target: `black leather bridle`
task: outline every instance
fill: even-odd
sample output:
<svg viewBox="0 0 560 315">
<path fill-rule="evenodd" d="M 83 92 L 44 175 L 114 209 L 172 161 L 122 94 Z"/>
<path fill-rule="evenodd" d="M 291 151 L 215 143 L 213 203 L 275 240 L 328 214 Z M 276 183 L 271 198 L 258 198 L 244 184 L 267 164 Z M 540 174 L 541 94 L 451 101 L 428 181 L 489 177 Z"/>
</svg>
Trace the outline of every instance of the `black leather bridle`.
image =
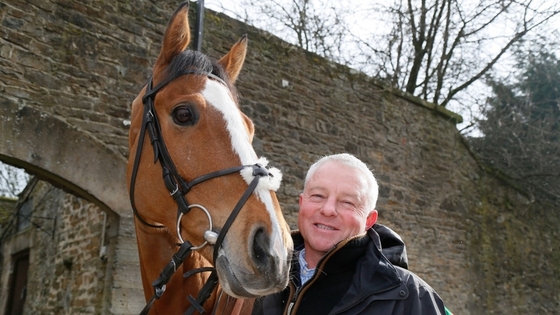
<svg viewBox="0 0 560 315">
<path fill-rule="evenodd" d="M 214 245 L 213 259 L 215 263 L 218 253 L 226 234 L 243 206 L 257 186 L 261 177 L 272 176 L 265 167 L 259 164 L 238 166 L 209 173 L 196 178 L 189 182 L 182 178 L 170 156 L 164 141 L 154 106 L 155 96 L 161 89 L 180 76 L 192 74 L 205 76 L 209 79 L 215 80 L 227 86 L 222 79 L 211 73 L 189 69 L 167 78 L 152 88 L 153 76 L 148 82 L 145 95 L 141 98 L 144 105 L 143 118 L 131 176 L 130 197 L 132 208 L 135 216 L 142 224 L 152 228 L 164 228 L 165 226 L 152 224 L 143 219 L 136 208 L 134 200 L 134 189 L 146 132 L 149 134 L 154 154 L 154 163 L 160 162 L 164 182 L 167 189 L 178 205 L 177 218 L 178 250 L 161 272 L 159 278 L 152 283 L 154 294 L 140 314 L 147 314 L 154 302 L 162 296 L 165 291 L 167 282 L 187 257 L 191 251 L 202 248 L 208 243 Z M 248 167 L 252 168 L 253 179 L 241 197 L 218 234 L 212 230 L 212 223 L 210 215 L 202 205 L 190 205 L 185 196 L 194 186 L 210 179 L 238 172 Z M 194 208 L 199 208 L 205 212 L 209 221 L 209 230 L 204 234 L 205 243 L 199 246 L 194 246 L 188 241 L 183 241 L 180 232 L 181 218 Z M 209 267 L 192 270 L 184 274 L 184 278 L 200 272 L 212 272 L 195 300 L 190 294 L 187 298 L 191 304 L 190 308 L 183 314 L 192 314 L 196 311 L 202 314 L 206 311 L 202 306 L 209 297 L 218 283 L 218 277 L 215 267 Z"/>
</svg>

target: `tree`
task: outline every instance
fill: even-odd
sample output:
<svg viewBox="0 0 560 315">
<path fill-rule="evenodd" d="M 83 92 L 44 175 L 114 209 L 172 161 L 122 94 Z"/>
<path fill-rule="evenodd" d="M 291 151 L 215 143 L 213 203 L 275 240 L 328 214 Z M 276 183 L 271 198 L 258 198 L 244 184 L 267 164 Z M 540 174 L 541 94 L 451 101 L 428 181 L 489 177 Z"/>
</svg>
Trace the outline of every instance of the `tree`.
<svg viewBox="0 0 560 315">
<path fill-rule="evenodd" d="M 29 179 L 29 175 L 22 170 L 0 162 L 0 201 L 5 198 L 11 199 L 16 197 L 22 191 Z M 0 202 L 0 242 L 6 228 L 5 224 L 13 217 L 14 213 L 10 203 Z"/>
<path fill-rule="evenodd" d="M 13 198 L 17 196 L 23 189 L 29 180 L 29 175 L 20 169 L 0 162 L 0 197 L 9 197 Z"/>
<path fill-rule="evenodd" d="M 452 0 L 398 0 L 389 6 L 377 6 L 376 10 L 386 13 L 391 26 L 387 33 L 374 36 L 370 42 L 361 42 L 362 54 L 368 54 L 368 51 L 378 54 L 378 58 L 372 59 L 365 66 L 373 67 L 379 76 L 387 78 L 392 84 L 412 94 L 439 105 L 446 106 L 453 100 L 457 100 L 457 95 L 478 80 L 483 78 L 513 46 L 531 32 L 536 30 L 558 14 L 560 7 L 556 2 L 547 5 L 545 1 L 489 0 L 468 1 Z"/>
<path fill-rule="evenodd" d="M 233 10 L 224 7 L 224 3 L 220 4 L 220 10 L 227 12 L 237 19 L 270 32 L 308 51 L 313 52 L 337 62 L 346 64 L 345 55 L 345 45 L 349 43 L 350 33 L 348 19 L 354 11 L 352 7 L 338 1 L 312 0 L 239 0 L 240 6 Z"/>
<path fill-rule="evenodd" d="M 552 203 L 560 204 L 560 61 L 548 46 L 532 43 L 530 47 L 537 47 L 537 50 L 521 50 L 517 52 L 516 76 L 511 83 L 489 77 L 487 82 L 492 89 L 494 95 L 488 99 L 488 106 L 484 111 L 485 118 L 479 124 L 484 137 L 470 140 L 474 148 L 486 163 L 507 174 L 518 184 L 531 192 L 536 197 Z"/>
<path fill-rule="evenodd" d="M 535 0 L 478 0 L 472 1 L 450 0 L 405 0 L 358 2 L 349 3 L 338 1 L 314 0 L 240 0 L 244 13 L 232 14 L 237 18 L 288 39 L 303 48 L 344 64 L 360 69 L 366 73 L 383 79 L 393 86 L 440 106 L 454 105 L 454 109 L 463 112 L 470 110 L 476 112 L 479 108 L 471 108 L 483 103 L 485 97 L 477 90 L 483 85 L 484 77 L 496 68 L 510 53 L 515 44 L 537 31 L 546 32 L 546 26 L 551 19 L 560 18 L 560 5 L 559 1 Z M 366 32 L 360 32 L 349 22 L 364 21 Z"/>
</svg>

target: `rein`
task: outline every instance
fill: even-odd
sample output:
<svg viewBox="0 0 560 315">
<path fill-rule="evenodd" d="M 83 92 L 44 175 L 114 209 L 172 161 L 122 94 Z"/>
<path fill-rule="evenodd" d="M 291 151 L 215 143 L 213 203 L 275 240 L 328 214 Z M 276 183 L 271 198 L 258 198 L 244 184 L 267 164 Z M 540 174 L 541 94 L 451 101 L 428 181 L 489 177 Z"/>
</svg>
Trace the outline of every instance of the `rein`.
<svg viewBox="0 0 560 315">
<path fill-rule="evenodd" d="M 130 193 L 130 200 L 135 217 L 144 225 L 153 228 L 164 228 L 165 226 L 148 223 L 139 213 L 134 202 L 134 189 L 146 132 L 148 133 L 154 153 L 154 163 L 159 161 L 162 168 L 162 175 L 166 188 L 177 204 L 177 233 L 179 250 L 172 256 L 170 261 L 161 272 L 159 277 L 151 284 L 154 288 L 154 294 L 140 314 L 143 315 L 148 313 L 154 302 L 162 296 L 166 289 L 166 284 L 191 252 L 202 248 L 208 244 L 214 245 L 213 256 L 213 261 L 216 262 L 218 252 L 227 233 L 241 209 L 257 186 L 261 177 L 272 176 L 265 167 L 259 164 L 239 166 L 225 169 L 203 175 L 188 182 L 180 176 L 164 142 L 159 122 L 156 113 L 154 103 L 156 94 L 165 86 L 180 76 L 191 74 L 199 74 L 218 81 L 227 86 L 222 79 L 212 74 L 193 70 L 187 70 L 173 77 L 168 78 L 152 88 L 153 76 L 149 81 L 146 88 L 146 92 L 142 99 L 144 106 L 142 125 L 131 176 Z M 219 233 L 213 232 L 211 216 L 203 206 L 196 204 L 189 205 L 185 196 L 192 187 L 207 180 L 241 171 L 251 166 L 253 179 L 235 206 Z M 204 243 L 199 246 L 194 246 L 188 241 L 183 241 L 180 231 L 181 218 L 193 208 L 198 208 L 206 213 L 209 221 L 209 228 L 204 234 Z M 202 314 L 206 312 L 202 306 L 207 299 L 208 299 L 218 283 L 218 277 L 215 267 L 207 267 L 192 270 L 183 274 L 184 279 L 199 272 L 212 272 L 204 285 L 200 290 L 196 299 L 190 295 L 187 298 L 191 304 L 190 308 L 183 314 L 192 314 L 196 311 Z"/>
</svg>

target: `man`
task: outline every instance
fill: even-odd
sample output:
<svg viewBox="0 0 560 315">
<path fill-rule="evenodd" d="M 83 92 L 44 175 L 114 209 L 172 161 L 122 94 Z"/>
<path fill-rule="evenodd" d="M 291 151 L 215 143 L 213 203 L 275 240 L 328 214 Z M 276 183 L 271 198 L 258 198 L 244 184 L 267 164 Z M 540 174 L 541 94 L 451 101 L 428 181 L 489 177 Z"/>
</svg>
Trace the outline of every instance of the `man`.
<svg viewBox="0 0 560 315">
<path fill-rule="evenodd" d="M 290 284 L 283 292 L 266 297 L 255 304 L 254 314 L 297 314 L 301 315 L 322 314 L 378 314 L 382 315 L 403 314 L 445 314 L 443 302 L 434 290 L 420 278 L 407 270 L 392 264 L 382 252 L 380 237 L 373 227 L 379 215 L 375 209 L 378 193 L 378 185 L 372 173 L 364 163 L 350 154 L 338 154 L 322 158 L 310 167 L 305 180 L 304 189 L 299 199 L 298 231 L 293 232 L 295 248 Z M 406 267 L 406 253 L 388 250 L 387 254 L 397 261 L 402 261 Z M 389 237 L 394 238 L 390 233 L 383 233 L 385 240 Z M 404 247 L 404 243 L 396 236 L 395 240 Z"/>
</svg>

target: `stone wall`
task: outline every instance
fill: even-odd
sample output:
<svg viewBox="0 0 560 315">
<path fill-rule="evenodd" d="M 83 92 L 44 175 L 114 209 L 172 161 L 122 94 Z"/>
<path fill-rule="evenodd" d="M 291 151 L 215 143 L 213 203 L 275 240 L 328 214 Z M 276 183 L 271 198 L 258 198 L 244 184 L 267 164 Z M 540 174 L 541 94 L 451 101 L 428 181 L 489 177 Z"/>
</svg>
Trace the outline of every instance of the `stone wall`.
<svg viewBox="0 0 560 315">
<path fill-rule="evenodd" d="M 33 179 L 20 197 L 19 201 L 10 211 L 10 223 L 4 222 L 1 229 L 3 238 L 1 243 L 2 257 L 1 264 L 2 276 L 0 280 L 0 305 L 5 307 L 8 296 L 9 281 L 12 275 L 12 256 L 24 250 L 29 251 L 29 269 L 27 281 L 25 314 L 108 314 L 107 291 L 105 287 L 107 278 L 111 278 L 106 251 L 112 240 L 107 232 L 115 228 L 115 223 L 106 214 L 93 204 L 60 190 L 45 182 Z M 25 204 L 32 209 L 29 217 L 16 216 L 16 210 Z M 28 221 L 27 227 L 19 231 L 17 221 Z"/>
<path fill-rule="evenodd" d="M 298 197 L 306 168 L 318 157 L 329 153 L 349 152 L 358 156 L 372 168 L 380 183 L 379 219 L 401 234 L 408 245 L 411 269 L 433 286 L 456 314 L 554 314 L 560 311 L 560 297 L 556 292 L 559 272 L 558 209 L 548 209 L 481 167 L 456 130 L 457 115 L 389 88 L 371 78 L 298 49 L 269 34 L 206 9 L 203 51 L 213 57 L 221 57 L 244 33 L 249 35 L 249 51 L 238 84 L 241 107 L 256 124 L 255 149 L 283 171 L 284 179 L 279 195 L 287 220 L 295 227 Z M 91 0 L 82 2 L 9 0 L 0 4 L 0 107 L 3 117 L 0 140 L 0 158 L 27 168 L 37 166 L 73 183 L 84 175 L 97 178 L 101 172 L 108 177 L 93 185 L 88 181 L 74 186 L 85 187 L 83 194 L 120 214 L 119 237 L 131 237 L 131 218 L 125 211 L 107 205 L 112 199 L 103 194 L 127 195 L 121 183 L 112 192 L 98 189 L 97 185 L 110 186 L 110 177 L 124 173 L 124 161 L 127 155 L 127 125 L 130 103 L 144 84 L 159 50 L 161 37 L 168 19 L 178 3 Z M 39 130 L 39 125 L 21 130 L 7 119 L 19 119 L 30 123 L 47 117 L 66 127 L 60 142 L 85 139 L 101 153 L 114 157 L 112 165 L 92 171 L 82 167 L 80 154 L 67 145 L 59 152 L 33 151 L 34 135 L 21 137 L 21 133 Z M 134 257 L 129 246 L 118 247 L 116 257 Z M 115 277 L 129 278 L 129 270 L 123 267 L 114 271 Z M 125 300 L 125 292 L 112 294 L 111 301 Z M 66 158 L 65 167 L 60 167 L 57 158 Z M 29 144 L 27 151 L 19 148 Z"/>
</svg>

